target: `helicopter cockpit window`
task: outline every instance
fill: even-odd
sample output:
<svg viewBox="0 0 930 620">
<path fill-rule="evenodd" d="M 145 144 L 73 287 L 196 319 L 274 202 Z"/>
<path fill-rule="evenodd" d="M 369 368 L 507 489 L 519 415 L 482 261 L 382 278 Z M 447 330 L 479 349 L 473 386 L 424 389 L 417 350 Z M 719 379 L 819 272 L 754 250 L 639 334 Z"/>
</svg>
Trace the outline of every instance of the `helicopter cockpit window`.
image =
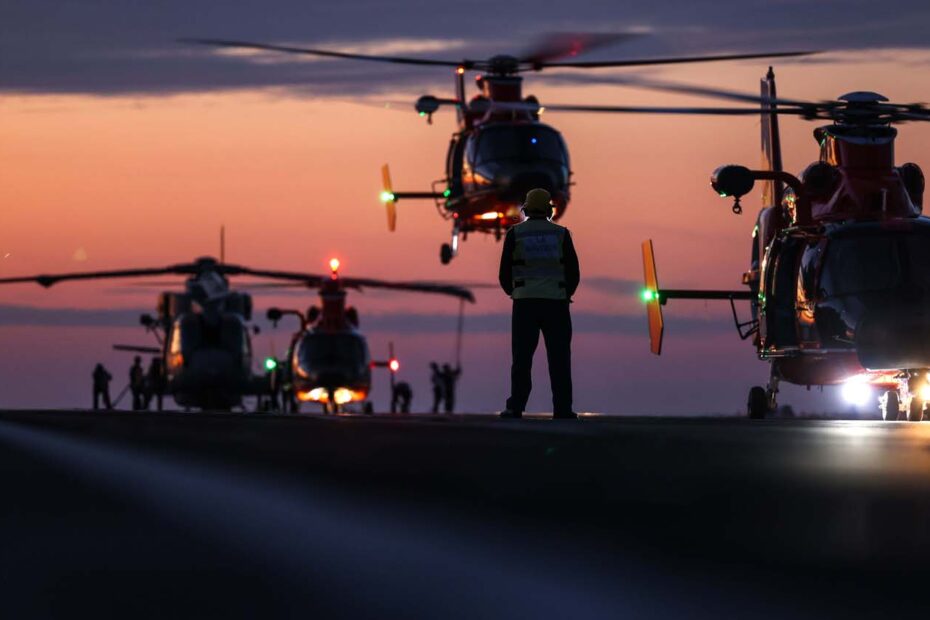
<svg viewBox="0 0 930 620">
<path fill-rule="evenodd" d="M 171 353 L 178 353 L 189 354 L 200 347 L 203 342 L 203 332 L 201 324 L 200 317 L 194 314 L 183 314 L 175 320 L 174 324 L 169 348 Z"/>
<path fill-rule="evenodd" d="M 363 340 L 352 334 L 335 334 L 313 333 L 305 336 L 300 347 L 299 356 L 302 363 L 311 368 L 330 368 L 337 367 L 344 368 L 367 367 L 370 361 L 367 348 Z"/>
<path fill-rule="evenodd" d="M 841 296 L 880 291 L 894 288 L 901 279 L 901 257 L 895 240 L 886 236 L 873 236 L 864 238 L 850 238 L 832 240 L 828 248 L 822 284 L 828 296 Z"/>
<path fill-rule="evenodd" d="M 477 137 L 477 146 L 471 152 L 474 163 L 479 164 L 492 161 L 509 160 L 548 160 L 567 165 L 567 156 L 565 147 L 561 137 L 555 130 L 544 126 L 529 124 L 525 125 L 504 125 L 482 129 Z"/>
<path fill-rule="evenodd" d="M 827 296 L 843 296 L 886 291 L 902 287 L 916 287 L 930 291 L 930 236 L 925 232 L 893 235 L 873 235 L 857 237 L 849 237 L 831 240 L 827 248 L 822 285 Z"/>
</svg>

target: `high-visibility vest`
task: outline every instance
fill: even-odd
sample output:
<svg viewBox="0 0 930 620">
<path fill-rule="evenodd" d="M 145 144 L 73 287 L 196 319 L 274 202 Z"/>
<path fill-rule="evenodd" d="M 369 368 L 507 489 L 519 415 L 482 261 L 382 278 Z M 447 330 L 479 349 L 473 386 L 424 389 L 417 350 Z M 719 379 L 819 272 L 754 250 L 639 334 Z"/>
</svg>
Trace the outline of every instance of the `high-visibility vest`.
<svg viewBox="0 0 930 620">
<path fill-rule="evenodd" d="M 563 248 L 567 229 L 546 219 L 537 218 L 527 220 L 513 227 L 514 245 L 512 268 L 513 299 L 554 299 L 563 300 L 568 298 L 565 286 L 565 274 Z"/>
</svg>

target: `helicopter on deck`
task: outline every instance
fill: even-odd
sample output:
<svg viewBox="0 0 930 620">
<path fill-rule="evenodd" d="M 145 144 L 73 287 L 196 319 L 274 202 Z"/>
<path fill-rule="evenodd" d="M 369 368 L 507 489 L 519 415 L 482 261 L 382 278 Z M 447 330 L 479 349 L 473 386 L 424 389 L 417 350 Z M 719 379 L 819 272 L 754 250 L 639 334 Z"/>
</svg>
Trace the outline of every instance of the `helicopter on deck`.
<svg viewBox="0 0 930 620">
<path fill-rule="evenodd" d="M 0 278 L 0 284 L 37 283 L 47 288 L 64 281 L 180 275 L 187 276 L 183 292 L 163 292 L 158 296 L 157 316 L 142 315 L 139 322 L 156 336 L 159 347 L 143 347 L 117 344 L 118 349 L 159 355 L 165 373 L 164 394 L 172 396 L 178 405 L 185 408 L 224 409 L 241 406 L 243 397 L 267 395 L 271 388 L 267 376 L 255 376 L 252 371 L 252 347 L 248 323 L 252 317 L 252 300 L 249 294 L 230 290 L 229 281 L 230 276 L 250 276 L 275 280 L 284 280 L 333 292 L 333 297 L 338 297 L 338 287 L 333 291 L 332 277 L 304 273 L 255 269 L 221 262 L 206 256 L 192 262 L 163 267 Z M 357 288 L 363 286 L 444 292 L 447 287 L 431 284 L 400 284 L 364 279 L 351 279 L 341 283 L 345 286 Z M 470 292 L 450 287 L 461 295 L 470 299 Z"/>
<path fill-rule="evenodd" d="M 328 278 L 307 280 L 304 285 L 319 290 L 321 305 L 309 307 L 306 313 L 293 309 L 269 308 L 267 318 L 275 325 L 286 315 L 297 317 L 300 323 L 300 329 L 293 334 L 280 375 L 276 380 L 283 392 L 285 408 L 294 411 L 304 402 L 313 402 L 321 404 L 325 413 L 337 413 L 350 403 L 365 403 L 371 388 L 372 367 L 386 366 L 393 376 L 400 366 L 392 351 L 389 360 L 378 362 L 372 360 L 366 338 L 359 330 L 359 315 L 357 309 L 346 305 L 347 289 L 380 288 L 401 291 L 442 294 L 456 297 L 462 302 L 474 302 L 474 297 L 470 290 L 461 286 L 431 282 L 392 282 L 360 278 L 344 278 L 339 275 L 340 262 L 335 258 L 330 261 L 331 274 Z"/>
<path fill-rule="evenodd" d="M 116 345 L 117 349 L 158 355 L 165 374 L 164 393 L 172 396 L 179 406 L 206 409 L 224 409 L 241 405 L 242 397 L 260 392 L 263 388 L 260 378 L 251 374 L 252 352 L 250 333 L 247 323 L 252 319 L 252 301 L 250 295 L 230 290 L 228 277 L 235 275 L 258 275 L 275 278 L 275 272 L 258 271 L 222 263 L 211 257 L 204 257 L 191 262 L 163 267 L 1 278 L 0 285 L 33 282 L 47 288 L 64 281 L 180 275 L 187 276 L 183 292 L 161 292 L 158 297 L 156 316 L 145 314 L 140 317 L 140 323 L 157 338 L 159 347 Z"/>
<path fill-rule="evenodd" d="M 771 363 L 768 387 L 754 386 L 749 392 L 748 415 L 762 419 L 776 408 L 779 381 L 808 386 L 839 385 L 849 401 L 866 405 L 878 390 L 883 419 L 919 421 L 930 415 L 930 220 L 922 214 L 924 175 L 915 163 L 895 164 L 894 149 L 897 130 L 891 125 L 911 121 L 930 121 L 930 109 L 920 104 L 894 104 L 875 92 L 852 92 L 835 101 L 811 102 L 777 98 L 772 70 L 762 82 L 762 97 L 702 89 L 703 94 L 761 103 L 763 165 L 761 171 L 733 165 L 717 168 L 711 184 L 720 196 L 734 198 L 733 213 L 741 213 L 740 199 L 752 190 L 756 181 L 764 181 L 763 205 L 754 228 L 749 270 L 742 277 L 747 291 L 666 290 L 658 286 L 651 240 L 642 244 L 652 352 L 660 354 L 664 324 L 660 307 L 669 299 L 729 299 L 738 331 L 743 339 L 753 338 L 759 358 Z M 779 114 L 833 121 L 813 131 L 820 150 L 819 158 L 796 177 L 782 170 L 778 123 Z M 738 319 L 734 299 L 750 300 L 752 319 L 742 322 Z"/>
<path fill-rule="evenodd" d="M 382 168 L 382 202 L 386 205 L 389 231 L 396 230 L 396 201 L 411 199 L 433 200 L 440 216 L 452 222 L 451 240 L 440 247 L 440 261 L 447 265 L 458 252 L 460 236 L 463 241 L 471 232 L 493 234 L 498 241 L 510 226 L 522 220 L 520 206 L 529 189 L 545 188 L 552 197 L 555 221 L 563 216 L 570 200 L 570 188 L 573 183 L 568 150 L 562 135 L 554 128 L 539 121 L 543 111 L 595 112 L 628 110 L 579 105 L 541 105 L 534 95 L 524 97 L 522 73 L 552 68 L 583 69 L 689 63 L 806 55 L 812 52 L 784 52 L 741 54 L 725 54 L 671 58 L 578 61 L 570 59 L 583 53 L 638 36 L 634 33 L 560 33 L 547 36 L 531 50 L 517 56 L 499 55 L 486 59 L 441 60 L 426 58 L 357 54 L 299 47 L 217 39 L 182 39 L 183 42 L 222 47 L 400 64 L 449 67 L 454 69 L 455 97 L 449 99 L 426 94 L 416 101 L 414 108 L 431 123 L 433 113 L 446 106 L 455 107 L 458 126 L 450 141 L 445 162 L 445 177 L 435 182 L 429 192 L 394 191 L 388 165 Z M 477 71 L 476 83 L 480 93 L 469 101 L 466 94 L 465 75 L 469 71 Z"/>
</svg>

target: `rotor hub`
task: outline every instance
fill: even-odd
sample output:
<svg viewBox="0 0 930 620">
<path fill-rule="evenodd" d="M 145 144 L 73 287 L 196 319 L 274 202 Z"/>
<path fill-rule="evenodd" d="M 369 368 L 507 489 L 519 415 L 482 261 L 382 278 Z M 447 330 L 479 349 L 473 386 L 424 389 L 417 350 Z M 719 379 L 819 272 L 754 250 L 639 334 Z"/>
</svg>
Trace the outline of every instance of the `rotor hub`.
<svg viewBox="0 0 930 620">
<path fill-rule="evenodd" d="M 492 74 L 501 75 L 511 75 L 519 72 L 520 66 L 520 62 L 518 58 L 508 55 L 496 55 L 488 60 L 488 72 Z"/>
</svg>

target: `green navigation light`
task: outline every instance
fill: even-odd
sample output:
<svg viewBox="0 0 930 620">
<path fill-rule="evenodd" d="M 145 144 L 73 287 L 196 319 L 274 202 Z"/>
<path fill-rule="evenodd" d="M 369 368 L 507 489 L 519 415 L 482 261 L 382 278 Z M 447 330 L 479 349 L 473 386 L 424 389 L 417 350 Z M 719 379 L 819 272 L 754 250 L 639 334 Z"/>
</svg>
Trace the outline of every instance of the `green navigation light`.
<svg viewBox="0 0 930 620">
<path fill-rule="evenodd" d="M 267 371 L 271 371 L 275 369 L 278 363 L 276 359 L 272 357 L 267 357 L 264 361 L 264 366 Z"/>
</svg>

